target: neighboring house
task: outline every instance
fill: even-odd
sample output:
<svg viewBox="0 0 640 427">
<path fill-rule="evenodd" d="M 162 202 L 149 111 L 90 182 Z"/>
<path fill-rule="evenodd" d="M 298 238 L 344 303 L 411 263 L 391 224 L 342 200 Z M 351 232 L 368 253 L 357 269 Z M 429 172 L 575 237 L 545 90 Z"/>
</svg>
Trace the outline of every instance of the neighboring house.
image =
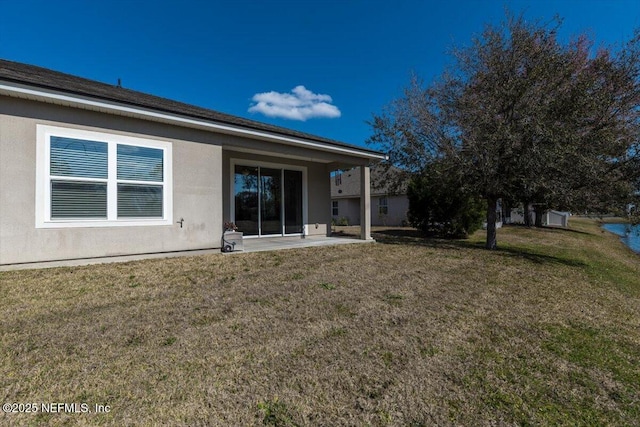
<svg viewBox="0 0 640 427">
<path fill-rule="evenodd" d="M 542 220 L 542 225 L 568 228 L 569 218 L 572 215 L 568 212 L 564 212 L 552 210 L 549 210 L 544 213 Z M 524 208 L 513 208 L 511 211 L 510 223 L 515 224 L 524 224 Z M 532 210 L 531 215 L 531 221 L 535 223 L 536 214 Z"/>
<path fill-rule="evenodd" d="M 407 226 L 407 215 L 409 204 L 406 192 L 406 185 L 402 186 L 398 195 L 391 192 L 389 186 L 384 180 L 384 175 L 376 168 L 372 168 L 370 174 L 371 178 L 371 224 L 378 226 Z M 331 212 L 335 224 L 359 225 L 361 221 L 359 202 L 360 194 L 361 173 L 360 167 L 334 172 L 331 178 Z"/>
<path fill-rule="evenodd" d="M 362 179 L 369 180 L 369 164 L 385 158 L 379 152 L 174 101 L 29 65 L 0 60 L 0 264 L 192 250 L 220 247 L 224 221 L 233 221 L 247 237 L 302 235 L 327 235 L 331 230 L 329 173 L 339 168 L 361 166 Z M 363 221 L 361 238 L 370 238 L 370 223 Z M 366 217 L 369 192 L 365 191 L 362 205 Z"/>
</svg>

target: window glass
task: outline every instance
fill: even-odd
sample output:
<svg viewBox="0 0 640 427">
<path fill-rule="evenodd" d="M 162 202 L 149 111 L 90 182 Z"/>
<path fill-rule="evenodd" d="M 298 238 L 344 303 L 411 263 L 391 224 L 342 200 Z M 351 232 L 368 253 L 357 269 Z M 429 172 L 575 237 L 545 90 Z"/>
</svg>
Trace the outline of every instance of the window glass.
<svg viewBox="0 0 640 427">
<path fill-rule="evenodd" d="M 51 219 L 58 219 L 83 218 L 107 218 L 107 183 L 101 183 L 64 181 L 54 181 L 51 182 Z"/>
<path fill-rule="evenodd" d="M 163 150 L 154 148 L 117 144 L 117 176 L 118 180 L 146 181 L 163 182 Z"/>
<path fill-rule="evenodd" d="M 384 215 L 386 215 L 388 212 L 388 202 L 387 197 L 380 197 L 379 200 L 379 214 Z"/>
<path fill-rule="evenodd" d="M 236 165 L 234 177 L 235 205 L 235 224 L 238 228 L 238 231 L 242 231 L 246 235 L 259 235 L 259 210 L 258 187 L 258 168 L 246 166 Z"/>
<path fill-rule="evenodd" d="M 108 175 L 107 169 L 108 165 L 108 144 L 103 142 L 99 142 L 69 138 L 52 136 L 50 148 L 50 174 L 56 176 L 107 179 Z"/>
<path fill-rule="evenodd" d="M 162 186 L 154 185 L 118 184 L 118 198 L 117 196 L 118 217 L 163 217 L 163 195 Z"/>
</svg>

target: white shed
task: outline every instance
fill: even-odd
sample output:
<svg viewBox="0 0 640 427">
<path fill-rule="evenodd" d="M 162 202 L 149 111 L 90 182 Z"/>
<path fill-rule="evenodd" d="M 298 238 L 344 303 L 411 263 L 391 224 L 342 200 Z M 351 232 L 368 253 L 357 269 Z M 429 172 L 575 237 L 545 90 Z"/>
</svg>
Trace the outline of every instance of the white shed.
<svg viewBox="0 0 640 427">
<path fill-rule="evenodd" d="M 557 226 L 567 228 L 568 226 L 568 221 L 571 214 L 569 212 L 565 212 L 550 210 L 545 213 L 545 217 L 543 218 L 543 222 L 548 226 Z"/>
</svg>

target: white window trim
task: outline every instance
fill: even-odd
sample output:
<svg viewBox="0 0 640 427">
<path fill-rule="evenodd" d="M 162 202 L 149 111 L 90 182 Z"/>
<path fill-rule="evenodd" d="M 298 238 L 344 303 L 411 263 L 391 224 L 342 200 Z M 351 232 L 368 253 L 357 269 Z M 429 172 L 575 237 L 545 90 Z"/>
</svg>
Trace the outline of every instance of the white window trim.
<svg viewBox="0 0 640 427">
<path fill-rule="evenodd" d="M 302 196 L 303 200 L 302 213 L 303 232 L 299 233 L 285 234 L 283 229 L 283 234 L 247 236 L 243 238 L 261 238 L 266 237 L 293 236 L 308 235 L 307 218 L 308 214 L 307 210 L 308 206 L 307 167 L 288 164 L 274 163 L 240 159 L 234 158 L 230 158 L 230 214 L 231 222 L 235 222 L 235 190 L 234 186 L 235 178 L 235 165 L 254 167 L 258 167 L 298 171 L 302 172 Z"/>
<path fill-rule="evenodd" d="M 36 213 L 35 224 L 36 228 L 110 227 L 119 226 L 149 226 L 172 225 L 173 219 L 172 143 L 168 142 L 136 137 L 100 132 L 37 124 L 36 129 L 37 136 L 36 147 L 36 192 L 35 208 Z M 107 219 L 51 219 L 50 136 L 56 136 L 104 142 L 108 144 L 108 167 L 109 175 L 107 180 L 93 179 L 88 181 L 107 181 Z M 117 182 L 126 183 L 126 180 L 117 180 L 117 171 L 116 164 L 118 144 L 162 149 L 164 153 L 163 166 L 163 218 L 137 218 L 117 219 Z M 158 185 L 158 183 L 145 181 L 144 184 Z M 78 181 L 84 180 L 78 177 Z"/>
</svg>

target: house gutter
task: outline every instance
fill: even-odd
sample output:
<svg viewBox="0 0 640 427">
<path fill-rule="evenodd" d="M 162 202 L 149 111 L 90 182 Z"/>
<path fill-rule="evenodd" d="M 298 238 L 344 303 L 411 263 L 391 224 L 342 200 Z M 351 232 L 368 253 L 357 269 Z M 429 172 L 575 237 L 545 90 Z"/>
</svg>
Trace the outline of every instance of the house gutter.
<svg viewBox="0 0 640 427">
<path fill-rule="evenodd" d="M 384 154 L 366 150 L 359 150 L 355 148 L 329 145 L 299 138 L 291 137 L 209 121 L 196 119 L 176 114 L 171 114 L 143 108 L 130 106 L 115 102 L 99 100 L 82 96 L 73 96 L 60 92 L 44 90 L 37 90 L 25 85 L 6 83 L 0 83 L 0 94 L 16 97 L 42 101 L 65 106 L 78 107 L 93 111 L 105 112 L 113 114 L 140 118 L 187 127 L 206 130 L 231 135 L 256 139 L 293 146 L 300 146 L 315 150 L 354 156 L 371 160 L 385 160 L 389 157 Z"/>
</svg>

